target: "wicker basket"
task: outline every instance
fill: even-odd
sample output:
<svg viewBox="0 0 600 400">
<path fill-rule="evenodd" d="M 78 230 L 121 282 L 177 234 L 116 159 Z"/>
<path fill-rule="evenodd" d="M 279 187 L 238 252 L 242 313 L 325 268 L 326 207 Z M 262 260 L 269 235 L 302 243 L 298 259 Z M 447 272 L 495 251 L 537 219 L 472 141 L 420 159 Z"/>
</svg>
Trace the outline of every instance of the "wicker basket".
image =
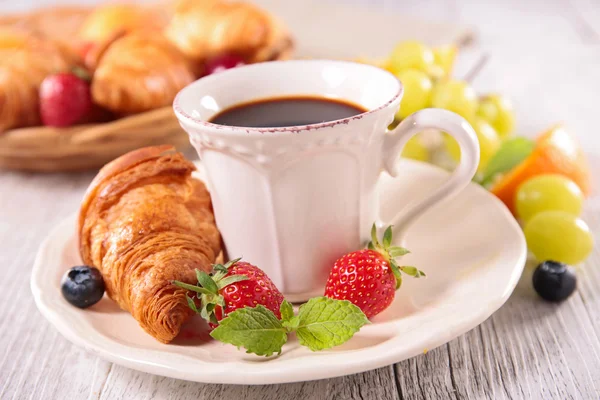
<svg viewBox="0 0 600 400">
<path fill-rule="evenodd" d="M 82 125 L 66 128 L 35 127 L 11 130 L 0 135 L 0 167 L 14 169 L 37 171 L 68 171 L 96 168 L 121 155 L 137 148 L 157 144 L 171 144 L 182 150 L 190 145 L 187 135 L 182 129 L 170 106 L 156 110 L 131 116 L 110 122 L 99 124 Z"/>
</svg>

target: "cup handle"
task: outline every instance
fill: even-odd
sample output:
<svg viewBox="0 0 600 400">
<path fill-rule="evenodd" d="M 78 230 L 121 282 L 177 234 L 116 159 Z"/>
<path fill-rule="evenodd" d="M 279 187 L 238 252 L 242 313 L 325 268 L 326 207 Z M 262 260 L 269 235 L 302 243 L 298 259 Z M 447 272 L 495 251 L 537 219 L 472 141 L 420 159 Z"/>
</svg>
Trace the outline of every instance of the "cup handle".
<svg viewBox="0 0 600 400">
<path fill-rule="evenodd" d="M 407 142 L 416 134 L 428 129 L 436 129 L 446 132 L 455 138 L 461 149 L 461 159 L 459 164 L 447 181 L 432 193 L 416 204 L 409 204 L 407 209 L 401 211 L 393 217 L 391 221 L 380 221 L 379 227 L 393 225 L 395 236 L 403 239 L 408 228 L 418 217 L 437 203 L 446 199 L 458 193 L 469 184 L 476 172 L 479 161 L 479 142 L 473 129 L 465 119 L 454 113 L 446 110 L 430 108 L 418 111 L 405 118 L 399 125 L 388 133 L 383 142 L 383 156 L 384 168 L 392 177 L 396 177 L 398 173 L 398 167 L 399 155 Z"/>
</svg>

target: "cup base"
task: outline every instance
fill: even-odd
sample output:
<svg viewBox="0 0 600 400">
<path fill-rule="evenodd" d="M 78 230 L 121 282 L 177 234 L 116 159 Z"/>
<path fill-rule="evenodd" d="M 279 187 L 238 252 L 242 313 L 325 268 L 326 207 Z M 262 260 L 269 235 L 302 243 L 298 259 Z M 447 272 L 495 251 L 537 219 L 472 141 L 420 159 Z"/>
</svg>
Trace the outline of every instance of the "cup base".
<svg viewBox="0 0 600 400">
<path fill-rule="evenodd" d="M 308 292 L 300 293 L 283 293 L 286 300 L 292 303 L 296 304 L 303 303 L 314 297 L 323 296 L 324 288 L 319 289 Z"/>
</svg>

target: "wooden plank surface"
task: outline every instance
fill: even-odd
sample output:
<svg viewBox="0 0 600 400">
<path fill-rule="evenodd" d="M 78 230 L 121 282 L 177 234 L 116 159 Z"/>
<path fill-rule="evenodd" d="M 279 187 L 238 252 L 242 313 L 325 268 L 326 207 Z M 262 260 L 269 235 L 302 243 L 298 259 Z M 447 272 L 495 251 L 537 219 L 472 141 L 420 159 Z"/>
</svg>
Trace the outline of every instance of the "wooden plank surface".
<svg viewBox="0 0 600 400">
<path fill-rule="evenodd" d="M 160 377 L 134 371 L 104 361 L 73 346 L 58 334 L 37 312 L 29 289 L 29 275 L 37 247 L 54 225 L 76 209 L 92 173 L 41 175 L 1 171 L 0 181 L 0 399 L 258 399 L 521 399 L 600 399 L 600 252 L 597 248 L 579 272 L 578 292 L 562 305 L 547 304 L 537 298 L 530 285 L 531 270 L 527 269 L 510 300 L 485 323 L 457 339 L 426 354 L 389 367 L 351 376 L 313 382 L 266 386 L 207 385 Z M 489 53 L 489 60 L 473 83 L 479 91 L 501 91 L 516 100 L 519 134 L 534 135 L 552 123 L 561 120 L 579 137 L 589 151 L 596 176 L 595 187 L 600 188 L 600 141 L 596 126 L 596 108 L 600 101 L 600 83 L 599 8 L 587 0 L 481 2 L 428 0 L 400 3 L 393 0 L 349 0 L 344 3 L 370 4 L 396 10 L 423 18 L 476 25 L 480 32 L 479 44 L 464 59 L 474 61 L 477 55 Z M 596 235 L 600 238 L 600 195 L 587 202 L 584 217 Z M 14 9 L 19 3 L 0 0 L 0 9 Z"/>
</svg>

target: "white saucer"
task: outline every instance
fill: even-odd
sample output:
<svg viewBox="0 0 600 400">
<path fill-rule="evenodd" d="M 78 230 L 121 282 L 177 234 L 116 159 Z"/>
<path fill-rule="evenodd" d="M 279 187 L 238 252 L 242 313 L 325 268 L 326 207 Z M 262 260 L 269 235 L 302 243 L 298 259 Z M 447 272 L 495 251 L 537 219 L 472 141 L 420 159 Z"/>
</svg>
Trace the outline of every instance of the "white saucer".
<svg viewBox="0 0 600 400">
<path fill-rule="evenodd" d="M 60 281 L 63 273 L 70 267 L 81 263 L 76 245 L 74 216 L 64 221 L 52 231 L 39 250 L 31 278 L 32 291 L 39 310 L 67 339 L 104 359 L 145 372 L 198 382 L 233 384 L 269 384 L 322 379 L 360 372 L 388 365 L 423 353 L 447 342 L 479 325 L 505 302 L 513 290 L 521 274 L 526 259 L 526 245 L 521 229 L 503 204 L 479 186 L 472 184 L 458 196 L 432 209 L 409 229 L 405 245 L 413 252 L 403 258 L 403 263 L 417 266 L 428 274 L 428 278 L 416 280 L 407 277 L 392 306 L 377 317 L 344 345 L 331 350 L 315 353 L 301 347 L 291 338 L 280 356 L 269 359 L 248 355 L 232 346 L 211 340 L 201 323 L 195 321 L 185 328 L 175 343 L 167 345 L 159 343 L 140 329 L 135 320 L 106 297 L 89 309 L 81 310 L 69 305 L 60 294 Z M 402 167 L 402 177 L 394 180 L 385 176 L 382 188 L 384 217 L 411 201 L 419 198 L 448 177 L 446 172 L 422 163 L 405 161 Z"/>
</svg>

